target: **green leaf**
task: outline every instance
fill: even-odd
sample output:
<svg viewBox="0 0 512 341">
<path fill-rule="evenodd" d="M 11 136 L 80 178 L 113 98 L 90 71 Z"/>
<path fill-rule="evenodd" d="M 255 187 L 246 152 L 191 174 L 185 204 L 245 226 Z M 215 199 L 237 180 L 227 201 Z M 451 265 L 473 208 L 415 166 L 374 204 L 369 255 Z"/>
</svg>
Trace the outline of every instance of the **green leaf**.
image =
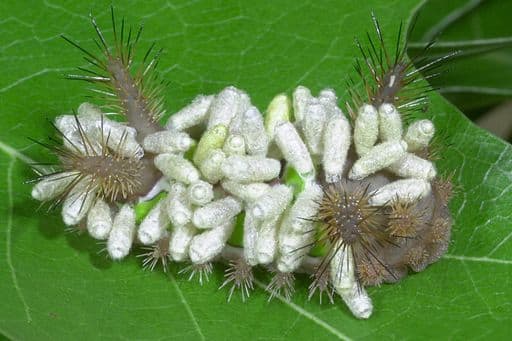
<svg viewBox="0 0 512 341">
<path fill-rule="evenodd" d="M 436 37 L 437 44 L 428 52 L 428 57 L 433 59 L 454 50 L 459 50 L 460 54 L 450 64 L 450 69 L 448 73 L 431 81 L 435 87 L 440 87 L 440 92 L 466 114 L 472 118 L 476 115 L 475 111 L 480 111 L 512 97 L 512 35 L 508 25 L 502 24 L 508 21 L 512 10 L 512 2 L 508 1 L 457 0 L 448 2 L 441 0 L 430 0 L 425 3 L 410 39 L 410 53 L 416 53 L 421 50 L 424 44 Z"/>
<path fill-rule="evenodd" d="M 368 322 L 354 319 L 339 299 L 331 306 L 307 300 L 307 278 L 299 277 L 293 302 L 274 300 L 269 303 L 263 288 L 267 279 L 263 276 L 247 303 L 236 297 L 228 304 L 226 291 L 217 289 L 223 280 L 222 267 L 218 266 L 209 282 L 202 286 L 188 281 L 173 268 L 170 275 L 142 271 L 139 258 L 132 256 L 120 263 L 112 263 L 98 252 L 102 247 L 88 237 L 66 234 L 58 212 L 48 213 L 30 198 L 30 185 L 24 182 L 34 176 L 26 164 L 29 158 L 46 162 L 50 156 L 25 137 L 41 139 L 52 132 L 47 120 L 76 108 L 88 95 L 83 84 L 63 80 L 61 75 L 84 63 L 79 53 L 58 38 L 62 32 L 93 49 L 93 33 L 87 15 L 92 5 L 81 2 L 47 1 L 30 3 L 3 1 L 0 5 L 0 59 L 2 74 L 0 81 L 0 275 L 0 332 L 8 338 L 28 340 L 57 339 L 241 339 L 466 339 L 478 336 L 489 339 L 506 338 L 512 318 L 512 209 L 512 152 L 510 146 L 476 127 L 451 105 L 434 92 L 431 96 L 432 104 L 427 116 L 433 116 L 438 127 L 448 133 L 447 147 L 438 165 L 442 172 L 454 171 L 460 189 L 451 206 L 455 221 L 452 244 L 446 257 L 423 272 L 409 277 L 397 285 L 387 285 L 369 290 L 375 304 L 375 313 Z M 126 16 L 130 23 L 146 22 L 140 52 L 154 40 L 168 51 L 159 66 L 171 84 L 167 93 L 169 112 L 176 111 L 199 93 L 214 93 L 231 84 L 246 90 L 259 108 L 263 110 L 274 95 L 303 84 L 317 91 L 324 87 L 333 87 L 345 99 L 345 77 L 352 72 L 352 61 L 358 53 L 353 43 L 353 36 L 364 37 L 365 31 L 372 30 L 370 12 L 375 10 L 390 45 L 394 40 L 400 20 L 407 20 L 415 9 L 413 1 L 299 2 L 295 1 L 245 2 L 202 1 L 138 2 L 132 0 L 115 3 L 118 17 Z M 110 28 L 108 2 L 96 2 L 92 7 L 101 27 Z"/>
</svg>

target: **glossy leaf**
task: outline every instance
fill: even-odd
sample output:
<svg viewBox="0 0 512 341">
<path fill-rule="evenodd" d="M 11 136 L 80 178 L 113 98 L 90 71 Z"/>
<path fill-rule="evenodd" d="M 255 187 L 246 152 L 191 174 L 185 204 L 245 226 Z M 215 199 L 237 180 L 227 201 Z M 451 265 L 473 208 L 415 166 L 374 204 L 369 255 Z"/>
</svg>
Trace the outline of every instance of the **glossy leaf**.
<svg viewBox="0 0 512 341">
<path fill-rule="evenodd" d="M 307 301 L 307 278 L 299 277 L 293 302 L 277 299 L 268 303 L 264 288 L 269 278 L 260 275 L 256 290 L 245 304 L 236 296 L 227 304 L 227 291 L 217 289 L 223 280 L 222 266 L 218 266 L 209 282 L 202 286 L 179 275 L 175 265 L 169 275 L 141 271 L 140 258 L 133 256 L 119 263 L 111 263 L 99 251 L 103 247 L 88 237 L 65 233 L 59 212 L 47 212 L 30 198 L 30 186 L 24 182 L 34 176 L 27 164 L 30 160 L 47 161 L 50 156 L 26 137 L 43 139 L 52 132 L 47 120 L 76 108 L 89 95 L 83 84 L 63 80 L 61 75 L 83 64 L 79 52 L 65 44 L 58 36 L 63 32 L 91 49 L 93 33 L 87 15 L 92 7 L 101 26 L 109 28 L 109 2 L 60 2 L 49 0 L 38 3 L 3 1 L 0 5 L 0 71 L 0 254 L 0 298 L 0 332 L 8 338 L 24 340 L 85 339 L 277 339 L 432 339 L 504 338 L 509 335 L 512 318 L 512 209 L 512 151 L 509 145 L 474 126 L 456 109 L 435 93 L 431 94 L 431 107 L 427 114 L 448 136 L 439 168 L 443 172 L 456 172 L 454 177 L 460 188 L 451 206 L 455 221 L 452 246 L 441 261 L 395 285 L 385 285 L 369 290 L 375 305 L 374 315 L 367 321 L 355 320 L 338 298 L 335 305 L 321 305 L 315 300 Z M 166 95 L 168 111 L 173 113 L 199 93 L 213 93 L 230 84 L 245 89 L 262 110 L 274 95 L 303 84 L 316 91 L 331 86 L 346 100 L 345 80 L 358 53 L 353 43 L 353 36 L 364 37 L 365 32 L 372 29 L 370 12 L 375 10 L 390 45 L 394 42 L 400 20 L 408 21 L 417 4 L 412 1 L 330 1 L 308 2 L 286 1 L 256 2 L 186 1 L 124 1 L 115 4 L 118 16 L 126 16 L 130 23 L 146 22 L 140 52 L 155 41 L 167 51 L 159 67 L 171 83 Z"/>
<path fill-rule="evenodd" d="M 459 0 L 447 2 L 440 0 L 430 0 L 425 2 L 415 28 L 410 37 L 410 52 L 414 53 L 420 51 L 424 43 L 433 39 L 437 40 L 435 47 L 429 51 L 429 57 L 433 59 L 454 50 L 461 51 L 450 65 L 449 72 L 442 76 L 431 80 L 433 85 L 440 88 L 440 92 L 472 119 L 487 108 L 512 98 L 512 36 L 509 26 L 505 24 L 512 9 L 512 3 L 508 1 L 482 0 Z"/>
</svg>

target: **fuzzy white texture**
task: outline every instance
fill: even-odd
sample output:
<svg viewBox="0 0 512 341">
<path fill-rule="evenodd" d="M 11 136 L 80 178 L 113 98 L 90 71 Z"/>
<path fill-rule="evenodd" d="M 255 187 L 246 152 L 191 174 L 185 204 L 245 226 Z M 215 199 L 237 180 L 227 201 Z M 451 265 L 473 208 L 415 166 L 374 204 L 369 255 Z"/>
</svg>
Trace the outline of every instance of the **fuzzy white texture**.
<svg viewBox="0 0 512 341">
<path fill-rule="evenodd" d="M 141 243 L 145 245 L 149 245 L 154 243 L 164 236 L 166 230 L 170 222 L 170 218 L 166 210 L 166 200 L 160 200 L 150 211 L 147 215 L 142 221 L 139 227 L 138 232 L 138 238 Z"/>
<path fill-rule="evenodd" d="M 235 196 L 248 203 L 252 203 L 259 198 L 264 194 L 270 190 L 270 185 L 263 183 L 252 183 L 244 184 L 229 180 L 223 180 L 221 183 L 223 189 Z"/>
<path fill-rule="evenodd" d="M 248 208 L 253 216 L 257 219 L 262 220 L 273 218 L 281 214 L 289 205 L 293 198 L 293 193 L 292 189 L 288 186 L 284 185 L 276 185 L 271 188 L 267 193 L 263 195 Z"/>
<path fill-rule="evenodd" d="M 400 140 L 403 134 L 402 122 L 400 114 L 393 104 L 384 103 L 380 106 L 378 111 L 379 117 L 379 134 L 382 141 L 387 141 Z"/>
<path fill-rule="evenodd" d="M 388 169 L 395 174 L 401 177 L 408 178 L 415 178 L 424 179 L 428 181 L 434 179 L 437 173 L 435 167 L 433 163 L 427 160 L 421 158 L 414 154 L 410 153 L 406 153 L 404 156 L 394 163 L 389 166 Z"/>
<path fill-rule="evenodd" d="M 184 152 L 188 150 L 192 145 L 193 141 L 187 133 L 176 131 L 171 131 L 167 130 L 165 131 L 157 132 L 149 135 L 144 139 L 143 144 L 145 151 L 158 154 L 165 153 L 175 153 Z"/>
<path fill-rule="evenodd" d="M 323 148 L 322 140 L 324 128 L 328 117 L 326 108 L 317 98 L 309 101 L 304 114 L 304 118 L 302 121 L 302 129 L 304 134 L 307 147 L 312 155 L 321 155 Z"/>
<path fill-rule="evenodd" d="M 197 229 L 191 224 L 187 224 L 185 225 L 174 225 L 171 234 L 169 242 L 169 253 L 172 259 L 172 260 L 181 262 L 188 259 L 188 255 L 189 247 L 193 237 L 197 234 Z"/>
<path fill-rule="evenodd" d="M 192 103 L 170 116 L 170 117 L 165 127 L 170 130 L 177 130 L 181 131 L 200 124 L 206 120 L 208 116 L 208 110 L 215 96 L 211 95 L 198 95 L 192 102 Z"/>
<path fill-rule="evenodd" d="M 199 168 L 204 178 L 210 182 L 210 183 L 214 184 L 221 180 L 223 176 L 221 168 L 226 158 L 225 154 L 222 150 L 218 149 L 212 149 L 201 163 L 200 162 Z"/>
<path fill-rule="evenodd" d="M 337 103 L 338 99 L 334 89 L 327 88 L 320 91 L 318 98 L 321 104 L 325 107 L 327 111 L 329 116 L 336 113 L 339 110 L 335 109 L 337 108 Z"/>
<path fill-rule="evenodd" d="M 300 125 L 305 115 L 306 107 L 309 102 L 313 97 L 309 89 L 303 86 L 299 86 L 294 90 L 293 97 L 293 107 L 295 119 L 295 123 Z"/>
<path fill-rule="evenodd" d="M 80 104 L 77 110 L 78 115 L 84 117 L 93 118 L 91 119 L 96 119 L 100 118 L 103 113 L 101 111 L 96 105 L 87 102 L 83 102 L 85 103 Z"/>
<path fill-rule="evenodd" d="M 379 135 L 379 120 L 377 110 L 372 106 L 368 104 L 365 104 L 359 109 L 358 114 L 355 120 L 353 137 L 356 151 L 359 156 L 365 155 L 376 143 Z"/>
<path fill-rule="evenodd" d="M 196 264 L 203 264 L 211 260 L 222 252 L 222 250 L 225 246 L 227 241 L 233 230 L 234 226 L 234 221 L 230 220 L 219 226 L 195 236 L 190 243 L 189 252 L 189 256 L 191 261 Z"/>
<path fill-rule="evenodd" d="M 312 220 L 313 222 L 318 212 L 318 203 L 322 199 L 323 193 L 322 187 L 315 182 L 307 182 L 304 189 L 298 196 L 295 201 L 287 213 L 286 217 L 281 225 L 281 229 L 284 229 L 293 233 L 300 234 L 308 232 L 313 226 Z"/>
<path fill-rule="evenodd" d="M 275 142 L 282 153 L 286 161 L 303 177 L 310 177 L 314 176 L 314 167 L 313 162 L 306 146 L 295 127 L 291 122 L 282 122 L 275 127 Z"/>
<path fill-rule="evenodd" d="M 310 250 L 315 237 L 313 233 L 297 234 L 291 233 L 285 234 L 280 232 L 278 236 L 279 254 L 277 258 L 276 263 L 278 270 L 285 273 L 294 271 L 298 269 L 304 257 Z"/>
<path fill-rule="evenodd" d="M 227 222 L 241 212 L 242 208 L 241 202 L 238 199 L 228 196 L 221 199 L 216 200 L 204 206 L 197 208 L 194 212 L 192 220 L 195 226 L 202 229 L 211 229 Z"/>
<path fill-rule="evenodd" d="M 226 177 L 234 181 L 245 183 L 270 181 L 278 176 L 281 168 L 280 162 L 274 159 L 255 156 L 229 156 L 223 163 L 221 167 L 222 174 Z"/>
<path fill-rule="evenodd" d="M 244 114 L 247 109 L 246 109 L 250 103 L 249 101 L 249 104 L 242 104 L 240 103 L 237 111 L 227 126 L 228 127 L 227 134 L 228 132 L 228 137 L 234 135 L 241 135 Z"/>
<path fill-rule="evenodd" d="M 62 215 L 63 221 L 66 225 L 70 226 L 78 224 L 87 214 L 89 210 L 93 205 L 97 189 L 95 188 L 89 188 L 90 179 L 87 177 L 80 181 L 70 192 L 64 200 L 62 207 Z"/>
<path fill-rule="evenodd" d="M 220 124 L 206 130 L 199 141 L 193 156 L 193 161 L 195 165 L 201 165 L 208 156 L 212 150 L 219 149 L 223 147 L 228 133 L 228 129 L 226 125 Z"/>
<path fill-rule="evenodd" d="M 251 212 L 247 212 L 244 219 L 244 223 L 243 227 L 244 231 L 243 236 L 244 253 L 244 257 L 248 264 L 254 266 L 258 264 L 257 249 L 258 235 L 258 231 L 260 222 L 255 218 Z"/>
<path fill-rule="evenodd" d="M 208 203 L 213 200 L 214 195 L 213 188 L 211 184 L 205 181 L 199 180 L 188 187 L 187 191 L 187 195 L 189 202 L 195 205 L 202 206 Z"/>
<path fill-rule="evenodd" d="M 89 233 L 92 237 L 96 239 L 101 240 L 107 239 L 110 232 L 112 228 L 112 213 L 110 208 L 108 204 L 102 199 L 97 199 L 95 204 L 92 207 L 88 213 L 87 218 L 87 229 Z"/>
<path fill-rule="evenodd" d="M 300 193 L 292 206 L 287 210 L 279 229 L 279 256 L 277 260 L 278 269 L 283 272 L 291 272 L 296 270 L 300 265 L 305 255 L 310 251 L 315 234 L 313 220 L 318 210 L 318 203 L 321 199 L 323 194 L 322 188 L 315 182 L 308 182 L 305 186 L 304 190 Z"/>
<path fill-rule="evenodd" d="M 35 184 L 31 192 L 31 196 L 35 199 L 39 201 L 46 201 L 54 199 L 63 193 L 69 185 L 75 178 L 76 175 L 73 171 L 64 173 L 47 176 Z"/>
<path fill-rule="evenodd" d="M 330 265 L 330 277 L 333 287 L 342 298 L 355 317 L 362 319 L 366 319 L 369 318 L 373 310 L 373 306 L 370 298 L 364 288 L 359 286 L 355 277 L 355 267 L 351 251 L 343 249 L 339 244 L 333 247 L 334 250 L 338 250 L 332 258 Z"/>
<path fill-rule="evenodd" d="M 186 188 L 184 184 L 180 183 L 174 183 L 171 187 L 169 194 L 165 201 L 167 212 L 172 224 L 175 226 L 181 226 L 187 224 L 192 218 L 192 210 L 189 203 L 187 199 Z"/>
<path fill-rule="evenodd" d="M 232 119 L 229 124 L 229 128 L 228 132 L 232 135 L 239 135 L 241 134 L 245 112 L 252 106 L 249 96 L 244 92 L 237 89 L 239 94 L 239 98 L 238 102 L 237 111 Z"/>
<path fill-rule="evenodd" d="M 258 233 L 256 245 L 256 252 L 257 262 L 264 265 L 272 263 L 275 259 L 278 249 L 278 238 L 277 234 L 281 217 L 277 216 L 261 222 Z"/>
<path fill-rule="evenodd" d="M 97 139 L 100 140 L 102 137 L 108 147 L 120 154 L 126 156 L 131 156 L 140 158 L 144 155 L 144 151 L 143 147 L 139 145 L 135 138 L 137 134 L 135 129 L 114 121 L 103 119 L 103 122 L 96 121 L 96 125 L 94 130 L 98 135 Z M 102 131 L 103 136 L 100 135 Z"/>
<path fill-rule="evenodd" d="M 323 141 L 324 146 L 323 149 L 324 150 L 322 163 L 324 170 L 326 182 L 333 183 L 341 180 L 351 141 L 351 129 L 348 121 L 342 114 L 333 114 L 326 123 Z"/>
<path fill-rule="evenodd" d="M 73 146 L 67 145 L 67 148 L 72 149 L 79 148 L 83 154 L 92 154 L 101 152 L 101 142 L 104 142 L 108 147 L 122 155 L 141 158 L 144 154 L 144 149 L 137 143 L 136 138 L 137 133 L 135 129 L 118 122 L 110 120 L 104 116 L 84 115 L 66 115 L 60 116 L 55 119 L 55 125 L 67 138 L 66 143 L 72 142 Z M 83 145 L 82 133 L 87 136 L 87 144 Z M 82 129 L 80 131 L 77 121 L 78 121 Z M 93 147 L 94 151 L 90 149 Z"/>
<path fill-rule="evenodd" d="M 243 136 L 236 134 L 232 134 L 234 135 L 229 135 L 226 140 L 224 145 L 223 150 L 226 154 L 227 155 L 243 155 L 246 153 L 245 142 Z"/>
<path fill-rule="evenodd" d="M 433 123 L 429 120 L 420 120 L 413 123 L 409 126 L 405 135 L 404 139 L 408 144 L 408 151 L 415 151 L 427 147 L 432 139 L 435 133 L 435 128 Z"/>
<path fill-rule="evenodd" d="M 264 124 L 265 124 L 266 131 L 270 139 L 274 139 L 275 129 L 281 122 L 286 122 L 290 120 L 290 114 L 291 104 L 289 99 L 284 93 L 279 95 L 275 96 L 269 105 L 266 112 Z"/>
<path fill-rule="evenodd" d="M 428 195 L 431 190 L 430 182 L 436 175 L 434 164 L 409 152 L 428 147 L 435 130 L 431 121 L 423 120 L 412 123 L 404 135 L 400 114 L 392 104 L 383 104 L 378 110 L 367 103 L 359 108 L 353 131 L 337 103 L 337 97 L 333 89 L 325 89 L 315 98 L 307 88 L 298 86 L 293 93 L 293 116 L 289 98 L 283 94 L 277 95 L 270 103 L 264 118 L 243 91 L 230 86 L 216 96 L 198 96 L 192 103 L 175 114 L 168 121 L 167 130 L 146 136 L 143 142 L 144 151 L 134 144 L 136 133 L 133 128 L 109 120 L 93 105 L 85 104 L 80 107 L 78 118 L 97 153 L 107 130 L 124 150 L 141 155 L 145 152 L 157 154 L 154 160 L 155 165 L 164 175 L 148 194 L 139 198 L 139 202 L 150 200 L 163 191 L 168 192 L 167 197 L 160 200 L 143 220 L 138 229 L 138 239 L 144 244 L 152 244 L 169 235 L 168 226 L 170 222 L 169 257 L 175 261 L 190 261 L 195 264 L 202 264 L 213 260 L 229 247 L 226 243 L 232 233 L 237 215 L 245 208 L 243 257 L 250 265 L 273 264 L 280 272 L 294 272 L 303 266 L 315 237 L 315 226 L 311 218 L 316 215 L 322 194 L 316 174 L 324 174 L 327 183 L 338 182 L 347 171 L 351 179 L 363 180 L 368 176 L 381 170 L 393 172 L 399 179 L 375 190 L 370 199 L 371 204 L 377 206 L 387 205 L 397 197 L 406 201 L 413 201 Z M 86 188 L 87 178 L 66 193 L 75 173 L 64 173 L 45 177 L 34 186 L 31 194 L 36 200 L 47 201 L 65 193 L 62 216 L 66 225 L 77 225 L 87 214 L 87 230 L 96 239 L 107 239 L 107 249 L 111 258 L 117 260 L 126 256 L 130 251 L 136 232 L 134 208 L 126 203 L 120 209 L 97 196 L 95 188 Z M 371 314 L 372 305 L 364 289 L 357 287 L 350 253 L 339 252 L 330 264 L 332 284 L 357 318 L 366 318 Z M 76 142 L 79 152 L 87 152 L 81 142 L 75 116 L 67 115 L 58 118 L 55 123 L 70 141 Z M 292 188 L 279 178 L 283 161 L 296 170 L 305 182 L 303 191 L 293 200 Z M 348 171 L 346 162 L 352 140 L 358 157 Z M 191 127 L 191 133 L 199 139 L 191 162 L 184 153 L 195 143 L 188 134 Z M 339 265 L 347 262 L 352 265 L 340 270 Z M 206 130 L 198 137 L 197 130 L 205 126 Z M 99 135 L 102 120 L 105 133 Z"/>
<path fill-rule="evenodd" d="M 107 250 L 110 257 L 114 260 L 119 260 L 127 256 L 131 248 L 133 241 L 136 227 L 135 218 L 135 212 L 133 207 L 128 204 L 124 204 L 114 218 L 112 229 L 109 235 L 107 243 Z"/>
<path fill-rule="evenodd" d="M 83 155 L 96 153 L 97 154 L 101 153 L 101 143 L 90 137 L 94 134 L 90 133 L 95 125 L 90 117 L 82 117 L 70 115 L 65 115 L 55 118 L 54 123 L 55 127 L 66 137 L 63 141 L 64 147 L 73 152 L 77 151 Z M 84 135 L 88 137 L 88 143 L 84 145 L 82 137 Z M 81 129 L 78 128 L 80 124 Z"/>
<path fill-rule="evenodd" d="M 154 162 L 155 166 L 167 177 L 188 184 L 190 184 L 199 180 L 200 176 L 199 172 L 191 162 L 182 156 L 173 154 L 160 154 L 155 157 Z"/>
<path fill-rule="evenodd" d="M 421 199 L 430 194 L 431 186 L 429 182 L 421 179 L 402 179 L 390 183 L 379 188 L 371 197 L 369 203 L 374 206 L 381 206 L 389 204 L 394 200 L 399 199 L 404 202 L 414 202 L 419 199 Z"/>
<path fill-rule="evenodd" d="M 227 87 L 218 94 L 213 101 L 210 106 L 209 111 L 209 118 L 207 127 L 209 129 L 217 125 L 221 125 L 228 126 L 233 118 L 237 113 L 240 101 L 241 100 L 240 91 L 233 87 Z"/>
<path fill-rule="evenodd" d="M 390 141 L 388 142 L 384 142 L 373 147 L 369 150 L 360 158 L 355 162 L 350 171 L 348 177 L 353 180 L 361 180 L 372 174 L 389 166 L 397 161 L 405 155 L 407 148 L 407 144 L 403 141 Z"/>
<path fill-rule="evenodd" d="M 265 156 L 267 153 L 269 142 L 269 136 L 266 134 L 262 115 L 256 107 L 252 106 L 245 112 L 243 116 L 243 120 L 240 132 L 244 139 L 246 150 L 249 155 L 261 156 Z"/>
</svg>

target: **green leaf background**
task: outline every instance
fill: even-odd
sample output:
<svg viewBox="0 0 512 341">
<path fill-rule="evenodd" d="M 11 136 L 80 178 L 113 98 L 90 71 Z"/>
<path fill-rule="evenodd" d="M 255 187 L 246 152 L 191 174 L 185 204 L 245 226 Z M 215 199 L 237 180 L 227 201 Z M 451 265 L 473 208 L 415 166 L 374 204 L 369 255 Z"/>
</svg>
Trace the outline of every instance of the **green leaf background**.
<svg viewBox="0 0 512 341">
<path fill-rule="evenodd" d="M 339 299 L 335 305 L 321 305 L 315 300 L 307 301 L 307 279 L 300 277 L 296 284 L 297 292 L 292 302 L 277 300 L 269 302 L 263 288 L 268 279 L 263 276 L 251 298 L 244 304 L 237 296 L 228 304 L 226 290 L 217 290 L 223 278 L 222 266 L 218 266 L 209 282 L 202 286 L 178 275 L 174 266 L 170 275 L 141 271 L 140 260 L 133 256 L 120 263 L 113 263 L 97 252 L 103 247 L 88 237 L 66 234 L 58 212 L 46 213 L 30 197 L 30 185 L 23 183 L 33 176 L 27 164 L 28 158 L 43 161 L 48 160 L 48 154 L 28 141 L 27 137 L 42 139 L 52 133 L 47 120 L 76 108 L 88 95 L 83 84 L 63 80 L 61 75 L 84 63 L 76 50 L 66 45 L 58 36 L 63 32 L 90 48 L 93 34 L 87 15 L 92 10 L 101 26 L 110 34 L 109 2 L 98 1 L 91 3 L 50 0 L 23 3 L 10 0 L 0 2 L 0 218 L 0 333 L 9 339 L 32 340 L 84 339 L 177 339 L 181 340 L 262 339 L 501 339 L 510 335 L 512 322 L 512 209 L 512 152 L 510 146 L 476 127 L 454 107 L 436 93 L 431 94 L 431 107 L 427 115 L 448 135 L 447 146 L 438 165 L 442 172 L 454 171 L 459 190 L 451 205 L 454 218 L 453 241 L 446 256 L 423 272 L 409 277 L 398 284 L 368 289 L 375 305 L 374 315 L 367 322 L 354 319 Z M 420 4 L 414 1 L 187 1 L 114 2 L 119 17 L 126 16 L 131 24 L 145 23 L 141 51 L 155 41 L 167 50 L 159 68 L 171 84 L 166 94 L 169 111 L 174 112 L 199 93 L 213 93 L 230 84 L 246 90 L 260 109 L 264 109 L 274 95 L 303 83 L 315 91 L 332 86 L 345 99 L 345 77 L 352 72 L 352 62 L 357 53 L 353 41 L 354 36 L 362 37 L 371 28 L 370 11 L 376 12 L 390 45 L 394 40 L 400 20 L 407 20 Z"/>
<path fill-rule="evenodd" d="M 433 85 L 440 88 L 440 92 L 473 120 L 483 113 L 490 107 L 512 98 L 512 31 L 508 23 L 512 7 L 512 1 L 490 0 L 429 0 L 423 8 L 418 19 L 417 24 L 410 38 L 410 53 L 417 53 L 425 43 L 437 36 L 437 43 L 429 52 L 429 58 L 436 58 L 450 51 L 457 50 L 461 53 L 451 62 L 448 72 L 442 76 L 432 80 Z"/>
</svg>

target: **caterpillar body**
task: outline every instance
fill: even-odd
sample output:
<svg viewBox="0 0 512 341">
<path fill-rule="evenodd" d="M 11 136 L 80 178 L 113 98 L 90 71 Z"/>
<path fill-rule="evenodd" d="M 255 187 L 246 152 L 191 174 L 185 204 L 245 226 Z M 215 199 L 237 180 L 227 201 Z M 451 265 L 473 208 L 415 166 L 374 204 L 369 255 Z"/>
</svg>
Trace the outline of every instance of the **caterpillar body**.
<svg viewBox="0 0 512 341">
<path fill-rule="evenodd" d="M 424 107 L 427 101 L 418 71 L 432 70 L 442 59 L 416 69 L 398 44 L 394 55 L 388 53 L 377 20 L 373 17 L 378 40 L 376 45 L 370 38 L 368 48 L 357 42 L 364 59 L 356 64 L 356 70 L 364 85 L 364 93 L 359 93 L 350 80 L 346 117 L 334 89 L 324 89 L 316 97 L 304 86 L 297 87 L 291 97 L 280 93 L 270 103 L 264 115 L 251 102 L 249 94 L 230 85 L 217 94 L 199 95 L 186 107 L 171 115 L 165 125 L 158 124 L 165 112 L 162 91 L 164 85 L 155 72 L 160 55 L 152 46 L 137 69 L 133 62 L 133 52 L 142 32 L 127 29 L 123 18 L 119 29 L 112 9 L 114 45 L 110 47 L 93 17 L 91 21 L 99 39 L 100 56 L 93 54 L 70 39 L 64 38 L 83 52 L 92 67 L 69 77 L 98 85 L 94 91 L 104 98 L 109 110 L 124 115 L 125 123 L 114 121 L 98 107 L 89 103 L 80 104 L 76 114 L 56 117 L 54 125 L 61 139 L 41 144 L 55 152 L 60 160 L 53 171 L 39 176 L 31 194 L 36 200 L 61 204 L 64 224 L 86 231 L 96 239 L 105 240 L 107 253 L 114 260 L 120 260 L 137 248 L 144 267 L 154 270 L 160 263 L 165 272 L 170 262 L 183 262 L 189 264 L 181 272 L 202 282 L 207 280 L 215 262 L 227 263 L 223 287 L 230 287 L 228 301 L 237 289 L 245 301 L 254 287 L 254 267 L 264 267 L 274 274 L 267 288 L 271 298 L 280 295 L 290 300 L 294 290 L 295 273 L 310 273 L 309 297 L 325 294 L 332 303 L 338 294 L 357 318 L 369 318 L 374 308 L 364 287 L 400 281 L 409 271 L 418 272 L 439 259 L 446 250 L 450 239 L 451 220 L 448 204 L 452 190 L 450 178 L 438 175 L 431 146 L 436 130 L 430 119 L 411 121 L 406 115 L 412 110 Z M 404 86 L 411 90 L 412 97 L 402 96 Z"/>
</svg>

